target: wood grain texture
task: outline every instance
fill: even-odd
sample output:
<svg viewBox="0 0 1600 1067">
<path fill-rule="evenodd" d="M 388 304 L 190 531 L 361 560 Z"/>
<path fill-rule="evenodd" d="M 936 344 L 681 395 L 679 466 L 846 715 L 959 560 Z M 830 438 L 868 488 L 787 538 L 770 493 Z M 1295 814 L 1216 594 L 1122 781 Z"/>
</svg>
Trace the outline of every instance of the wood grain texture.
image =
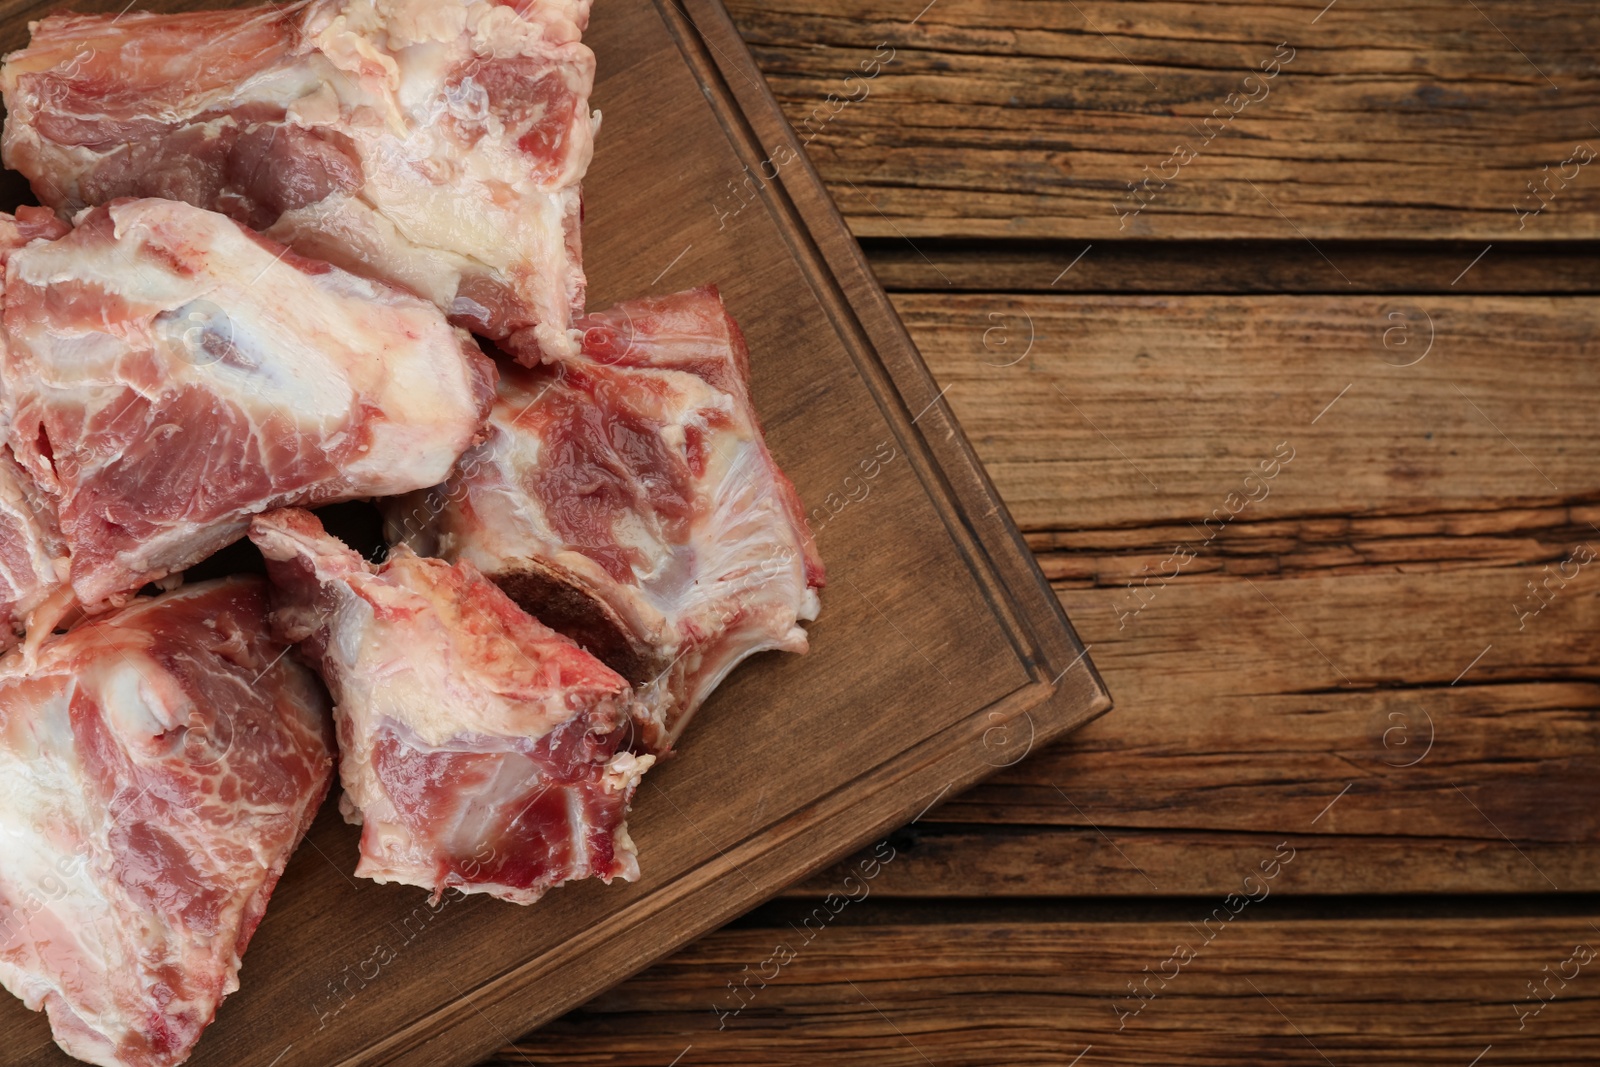
<svg viewBox="0 0 1600 1067">
<path fill-rule="evenodd" d="M 1119 902 L 1150 896 L 1219 896 L 1236 888 L 1240 875 L 1280 841 L 1292 838 L 1299 856 L 1275 884 L 1274 892 L 1318 896 L 1362 897 L 1403 894 L 1548 893 L 1544 875 L 1568 890 L 1600 889 L 1600 850 L 1591 842 L 1572 844 L 1521 842 L 1520 853 L 1498 838 L 1328 834 L 1121 829 L 1117 827 L 1041 826 L 1018 822 L 938 823 L 926 822 L 890 836 L 899 857 L 872 882 L 871 894 L 878 899 L 991 901 L 996 898 L 1101 898 Z M 873 854 L 870 848 L 783 891 L 782 899 L 811 901 L 835 890 Z M 980 917 L 986 909 L 977 903 L 973 914 Z"/>
<path fill-rule="evenodd" d="M 941 0 L 920 16 L 926 0 L 856 4 L 843 0 L 735 0 L 729 5 L 760 64 L 857 234 L 883 237 L 1222 238 L 1469 238 L 1480 241 L 1593 237 L 1600 232 L 1600 179 L 1590 166 L 1562 166 L 1579 143 L 1600 151 L 1600 135 L 1590 124 L 1600 93 L 1594 41 L 1600 33 L 1600 12 L 1584 0 L 1551 3 L 1345 0 L 1321 15 L 1327 0 L 1142 3 L 1135 0 Z M 1272 59 L 1282 41 L 1294 52 L 1270 82 L 1244 81 Z M 1526 186 L 1565 170 L 1537 199 Z M 1543 202 L 1549 206 L 1531 219 L 1518 216 Z M 1193 159 L 1170 164 L 1178 145 Z"/>
<path fill-rule="evenodd" d="M 1600 700 L 1600 669 L 1593 666 L 1592 635 L 1600 624 L 1600 598 L 1593 589 L 1559 600 L 1518 634 L 1511 606 L 1523 585 L 1516 570 L 1503 570 L 1169 585 L 1128 627 L 1118 630 L 1118 592 L 1063 593 L 1119 701 L 1122 714 L 1065 745 L 1042 750 L 975 792 L 951 801 L 938 816 L 946 820 L 1084 825 L 1465 837 L 1600 844 L 1593 783 L 1600 772 L 1600 737 L 1593 709 Z M 1347 785 L 1350 791 L 1318 822 L 1316 817 Z"/>
<path fill-rule="evenodd" d="M 716 282 L 750 345 L 752 392 L 774 454 L 813 511 L 813 531 L 832 580 L 807 656 L 758 656 L 723 682 L 674 753 L 640 786 L 629 821 L 643 875 L 631 884 L 578 883 L 551 893 L 531 912 L 483 897 L 428 899 L 417 889 L 353 879 L 357 832 L 327 808 L 290 864 L 249 950 L 242 983 L 199 1044 L 191 1064 L 429 1067 L 474 1062 L 519 1031 L 556 1015 L 914 815 L 943 791 L 963 789 L 998 765 L 989 732 L 1025 715 L 1057 735 L 1109 705 L 1065 618 L 816 179 L 800 162 L 733 212 L 708 207 L 706 193 L 761 153 L 784 124 L 770 97 L 735 94 L 728 81 L 759 86 L 753 66 L 714 0 L 691 0 L 693 15 L 651 0 L 614 0 L 596 14 L 588 39 L 615 62 L 597 83 L 593 102 L 610 116 L 586 184 L 585 254 L 594 303 Z M 10 1067 L 63 1065 L 42 1016 L 0 997 L 0 1060 Z M 14 39 L 21 15 L 64 4 L 0 6 Z M 669 162 L 648 183 L 638 181 L 638 158 Z"/>
<path fill-rule="evenodd" d="M 1594 536 L 1600 505 L 1561 504 L 1542 507 L 1511 507 L 1408 515 L 1266 518 L 1241 517 L 1191 561 L 1173 581 L 1209 581 L 1261 575 L 1300 576 L 1435 572 L 1487 566 L 1532 566 L 1538 570 Z M 1193 527 L 1182 521 L 1125 529 L 1074 530 L 1060 529 L 1033 531 L 1027 538 L 1047 575 L 1061 588 L 1118 585 L 1142 579 L 1148 553 L 1159 549 L 1164 557 L 1172 545 L 1196 538 Z"/>
<path fill-rule="evenodd" d="M 1240 513 L 1243 518 L 1392 516 L 1593 502 L 1599 489 L 1595 425 L 1570 413 L 1600 402 L 1600 303 L 1588 297 L 1523 297 L 1063 296 L 901 293 L 894 301 L 1023 530 L 1120 528 L 1203 523 L 1283 441 L 1296 456 L 1270 484 L 1270 497 Z"/>
<path fill-rule="evenodd" d="M 1600 770 L 1592 635 L 1600 625 L 1600 582 L 1592 570 L 1544 584 L 1577 546 L 1600 544 L 1600 472 L 1589 419 L 1572 417 L 1600 400 L 1593 356 L 1597 305 L 1588 298 L 1078 297 L 900 295 L 896 301 L 1120 701 L 1122 714 L 1028 760 L 944 808 L 938 819 L 995 824 L 1272 833 L 1301 829 L 1347 784 L 1349 791 L 1315 831 L 1350 835 L 1347 870 L 1320 893 L 1382 885 L 1388 868 L 1366 861 L 1366 835 L 1487 842 L 1494 866 L 1517 854 L 1502 837 L 1567 847 L 1565 888 L 1599 888 L 1600 832 L 1592 784 Z M 1285 440 L 1296 453 L 1274 478 L 1247 484 L 1244 476 Z M 1512 885 L 1535 889 L 1547 883 L 1534 865 L 1518 862 Z M 1461 885 L 1457 869 L 1438 863 L 1436 886 Z"/>
<path fill-rule="evenodd" d="M 983 923 L 824 928 L 808 947 L 791 927 L 721 931 L 508 1050 L 492 1063 L 659 1067 L 664 1064 L 784 1065 L 818 1063 L 907 1067 L 1012 1064 L 1148 1064 L 1434 1064 L 1464 1067 L 1493 1044 L 1492 1063 L 1579 1063 L 1600 1057 L 1600 986 L 1586 968 L 1519 1031 L 1514 1004 L 1532 1008 L 1525 985 L 1572 959 L 1575 946 L 1600 943 L 1594 912 L 1550 918 L 1274 921 L 1270 896 L 1226 921 L 1211 919 L 1223 900 L 1192 902 L 1189 915 L 1168 921 Z M 765 989 L 750 979 L 739 1016 L 718 1017 L 740 1003 L 733 990 L 761 971 L 780 944 L 796 954 Z M 1194 952 L 1183 966 L 1171 962 L 1179 945 Z M 1164 985 L 1146 974 L 1175 973 Z"/>
<path fill-rule="evenodd" d="M 1532 241 L 1498 242 L 1484 255 L 1484 244 L 1455 241 L 1422 242 L 1319 240 L 1315 248 L 1299 240 L 1044 240 L 917 239 L 866 238 L 862 242 L 878 280 L 890 291 L 1021 293 L 1082 293 L 1243 294 L 1251 293 L 1515 295 L 1600 294 L 1600 246 L 1593 242 Z"/>
</svg>

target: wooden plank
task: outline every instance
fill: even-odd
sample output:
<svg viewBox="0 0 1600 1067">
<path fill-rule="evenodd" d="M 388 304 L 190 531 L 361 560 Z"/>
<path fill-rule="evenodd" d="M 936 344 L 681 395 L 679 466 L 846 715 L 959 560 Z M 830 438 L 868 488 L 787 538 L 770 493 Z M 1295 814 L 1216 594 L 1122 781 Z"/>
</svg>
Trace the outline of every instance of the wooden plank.
<svg viewBox="0 0 1600 1067">
<path fill-rule="evenodd" d="M 892 291 L 1159 293 L 1482 294 L 1600 294 L 1600 247 L 1586 241 L 1539 241 L 1499 242 L 1484 256 L 1484 244 L 1458 241 L 1364 242 L 1318 240 L 1316 249 L 1301 240 L 1060 240 L 906 239 L 899 237 L 863 239 L 862 246 L 880 283 Z"/>
<path fill-rule="evenodd" d="M 643 875 L 632 884 L 581 883 L 547 895 L 533 913 L 483 897 L 448 896 L 431 906 L 415 888 L 353 880 L 357 833 L 328 808 L 290 864 L 249 952 L 243 980 L 190 1063 L 285 1067 L 472 1063 L 516 1032 L 554 1016 L 914 815 L 944 791 L 962 789 L 997 766 L 987 736 L 1024 714 L 1054 735 L 1104 710 L 1108 703 L 1064 617 L 815 178 L 799 161 L 729 218 L 707 208 L 702 195 L 783 136 L 783 119 L 766 95 L 735 95 L 728 82 L 759 87 L 754 67 L 714 0 L 691 0 L 692 13 L 650 0 L 621 0 L 597 11 L 589 41 L 610 63 L 593 97 L 608 117 L 586 186 L 585 248 L 594 301 L 717 282 L 750 343 L 753 394 L 774 453 L 808 503 L 831 509 L 813 528 L 833 582 L 807 656 L 762 656 L 724 681 L 671 758 L 644 780 L 629 820 Z M 41 1016 L 0 997 L 0 1059 L 18 1067 L 64 1064 Z M 0 19 L 15 38 L 22 18 L 62 4 L 0 3 Z M 661 164 L 648 183 L 639 181 L 638 158 Z"/>
<path fill-rule="evenodd" d="M 1583 0 L 1528 5 L 1511 0 L 1432 0 L 1403 6 L 1348 0 L 1324 12 L 1325 0 L 1140 3 L 1133 0 L 944 0 L 920 16 L 925 0 L 880 0 L 865 7 L 842 0 L 736 0 L 730 6 L 768 79 L 857 233 L 872 236 L 965 236 L 1086 238 L 1457 238 L 1484 241 L 1593 237 L 1600 232 L 1600 176 L 1573 159 L 1576 145 L 1600 150 L 1600 136 L 1587 120 L 1600 102 L 1600 81 L 1591 44 L 1600 33 L 1600 11 Z"/>
<path fill-rule="evenodd" d="M 1392 568 L 1299 577 L 1223 573 L 1161 587 L 1124 628 L 1120 619 L 1138 602 L 1117 586 L 1065 590 L 1062 594 L 1119 702 L 1119 714 L 1085 729 L 1067 744 L 1039 749 L 981 786 L 927 814 L 940 832 L 912 831 L 901 866 L 878 891 L 915 896 L 1180 894 L 1214 891 L 1241 851 L 1270 835 L 1325 834 L 1307 845 L 1307 861 L 1282 888 L 1288 893 L 1600 891 L 1600 821 L 1593 801 L 1600 746 L 1592 725 L 1600 694 L 1590 636 L 1600 624 L 1600 587 L 1587 572 L 1519 630 L 1515 606 L 1556 554 L 1446 570 L 1398 574 Z"/>
<path fill-rule="evenodd" d="M 1381 297 L 1075 297 L 909 294 L 894 298 L 912 331 L 1118 697 L 1120 714 L 1028 759 L 927 817 L 976 826 L 969 860 L 939 850 L 925 869 L 928 895 L 1001 892 L 978 868 L 1026 893 L 1060 878 L 1063 893 L 1155 892 L 1132 865 L 1144 866 L 1163 892 L 1200 891 L 1235 855 L 1237 835 L 1303 832 L 1333 796 L 1351 789 L 1311 831 L 1329 836 L 1290 893 L 1506 890 L 1600 887 L 1600 825 L 1591 801 L 1600 755 L 1592 725 L 1600 695 L 1589 636 L 1600 626 L 1600 582 L 1585 568 L 1535 616 L 1529 591 L 1582 544 L 1600 546 L 1600 473 L 1588 418 L 1600 379 L 1593 367 L 1596 305 L 1590 298 L 1440 298 L 1393 304 Z M 1215 515 L 1251 468 L 1286 439 L 1297 451 L 1263 496 L 1222 527 Z M 1122 842 L 1157 842 L 1118 857 L 1091 826 Z M 1420 356 L 1431 319 L 1436 347 L 1414 367 L 1389 366 Z M 1181 569 L 1168 562 L 1176 545 L 1194 553 Z M 1431 732 L 1436 744 L 1416 766 L 1407 767 Z"/>
<path fill-rule="evenodd" d="M 1120 630 L 1124 589 L 1062 592 L 1119 703 L 1119 716 L 1086 729 L 1069 744 L 1043 749 L 936 813 L 944 821 L 1440 837 L 1524 841 L 1600 844 L 1600 813 L 1593 802 L 1600 752 L 1592 711 L 1600 700 L 1600 669 L 1594 666 L 1591 635 L 1600 629 L 1600 584 L 1591 572 L 1519 631 L 1514 611 L 1527 571 L 1506 569 L 1168 585 Z M 1348 786 L 1348 791 L 1324 817 L 1316 816 Z"/>
<path fill-rule="evenodd" d="M 1270 498 L 1239 512 L 1242 517 L 1410 515 L 1594 501 L 1600 484 L 1600 427 L 1573 412 L 1595 410 L 1600 394 L 1600 302 L 1582 297 L 1059 296 L 903 293 L 893 299 L 1017 521 L 1025 530 L 1118 528 L 1202 522 L 1243 487 L 1243 479 L 1285 441 L 1296 457 L 1270 484 Z"/>
<path fill-rule="evenodd" d="M 1423 573 L 1484 567 L 1542 567 L 1565 556 L 1573 546 L 1592 538 L 1600 521 L 1600 505 L 1571 504 L 1540 507 L 1487 509 L 1414 515 L 1313 517 L 1251 520 L 1243 514 L 1171 580 L 1178 582 L 1226 581 L 1240 577 Z M 1167 522 L 1133 529 L 1037 530 L 1026 537 L 1047 576 L 1060 588 L 1116 587 L 1143 580 L 1152 553 L 1164 558 L 1174 544 L 1196 540 L 1194 527 L 1185 522 Z"/>
<path fill-rule="evenodd" d="M 872 882 L 870 893 L 876 899 L 1119 898 L 1222 895 L 1236 888 L 1239 874 L 1281 841 L 1292 839 L 1298 858 L 1273 885 L 1277 894 L 1363 897 L 1404 894 L 1548 893 L 1545 875 L 1567 890 L 1600 891 L 1600 849 L 1593 844 L 1522 843 L 1525 859 L 1502 841 L 1453 837 L 1318 835 L 1147 830 L 1061 826 L 929 824 L 925 822 L 889 837 L 898 857 Z M 814 901 L 833 891 L 874 854 L 871 847 L 783 891 L 783 899 Z"/>
<path fill-rule="evenodd" d="M 910 1067 L 1031 1063 L 1128 1064 L 1435 1064 L 1588 1062 L 1600 1056 L 1600 988 L 1589 973 L 1600 935 L 1595 912 L 1539 918 L 1493 917 L 1278 921 L 1270 897 L 1242 906 L 1232 919 L 1220 898 L 1192 904 L 1192 913 L 1160 921 L 994 923 L 868 926 L 816 922 L 810 945 L 796 928 L 722 930 L 500 1054 L 493 1064 L 660 1066 L 681 1055 L 681 1064 L 863 1064 Z M 1527 985 L 1559 970 L 1575 976 L 1520 1029 L 1516 1008 L 1533 1011 Z M 781 968 L 769 963 L 780 945 L 794 954 Z"/>
</svg>

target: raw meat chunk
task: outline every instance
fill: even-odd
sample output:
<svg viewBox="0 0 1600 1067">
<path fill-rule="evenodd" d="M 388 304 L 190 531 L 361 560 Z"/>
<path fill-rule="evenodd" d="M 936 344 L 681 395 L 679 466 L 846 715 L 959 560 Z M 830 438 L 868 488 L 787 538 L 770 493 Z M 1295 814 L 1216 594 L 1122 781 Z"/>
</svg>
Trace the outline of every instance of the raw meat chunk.
<svg viewBox="0 0 1600 1067">
<path fill-rule="evenodd" d="M 0 266 L 9 259 L 10 254 L 35 240 L 54 240 L 70 232 L 71 227 L 47 209 L 30 205 L 24 205 L 18 208 L 15 215 L 0 213 Z"/>
<path fill-rule="evenodd" d="M 436 302 L 458 324 L 492 337 L 527 362 L 575 350 L 570 324 L 583 308 L 580 183 L 589 163 L 598 116 L 589 112 L 595 57 L 579 39 L 588 22 L 590 0 L 314 0 L 295 4 L 182 14 L 55 15 L 35 23 L 30 47 L 9 57 L 4 68 L 4 164 L 27 175 L 41 201 L 66 213 L 121 197 L 162 197 L 222 211 L 311 257 L 405 287 Z"/>
<path fill-rule="evenodd" d="M 0 651 L 10 647 L 23 631 L 30 615 L 40 608 L 39 628 L 47 633 L 57 619 L 71 610 L 73 599 L 65 587 L 69 562 L 52 500 L 38 489 L 17 463 L 9 447 L 0 445 Z M 13 253 L 34 240 L 54 240 L 71 229 L 44 208 L 23 206 L 15 216 L 0 213 L 0 269 Z M 0 332 L 0 361 L 5 357 L 4 336 Z"/>
<path fill-rule="evenodd" d="M 659 704 L 672 740 L 711 691 L 745 657 L 768 648 L 804 653 L 808 639 L 800 623 L 816 618 L 824 576 L 795 491 L 766 448 L 749 395 L 748 349 L 713 287 L 626 303 L 586 320 L 582 355 L 526 371 L 514 368 L 504 375 L 485 441 L 465 455 L 447 484 L 388 504 L 388 536 L 426 554 L 466 561 L 499 583 L 518 603 L 610 664 Z"/>
<path fill-rule="evenodd" d="M 321 669 L 335 702 L 346 819 L 363 825 L 358 876 L 419 886 L 440 895 L 447 887 L 527 904 L 564 881 L 586 877 L 635 879 L 638 861 L 624 822 L 631 796 L 654 757 L 628 752 L 631 737 L 646 725 L 626 681 L 566 639 L 524 613 L 471 566 L 418 557 L 402 546 L 377 568 L 325 532 L 311 513 L 287 508 L 256 518 L 250 535 L 269 562 L 279 635 L 301 645 Z"/>
<path fill-rule="evenodd" d="M 0 651 L 14 643 L 14 637 L 22 633 L 30 615 L 41 608 L 38 625 L 47 631 L 58 616 L 71 608 L 71 595 L 65 588 L 69 563 L 50 500 L 40 492 L 17 464 L 8 447 L 0 446 Z"/>
<path fill-rule="evenodd" d="M 284 866 L 312 820 L 332 780 L 333 740 L 326 695 L 313 675 L 269 636 L 267 585 L 259 579 L 241 578 L 201 584 L 129 605 L 43 642 L 30 670 L 16 651 L 0 660 L 0 980 L 33 1010 L 45 1010 L 60 1048 L 89 1063 L 127 1067 L 166 1067 L 185 1060 L 224 997 L 238 988 L 240 962 Z"/>
<path fill-rule="evenodd" d="M 285 503 L 318 503 L 399 493 L 439 482 L 480 434 L 496 378 L 493 365 L 464 332 L 449 326 L 434 306 L 387 286 L 301 257 L 218 214 L 170 201 L 122 201 L 88 211 L 69 235 L 12 251 L 6 264 L 3 328 L 8 355 L 0 364 L 9 443 L 21 465 L 56 504 L 76 595 L 91 612 L 119 603 L 145 583 L 183 569 L 243 535 L 251 515 Z"/>
</svg>

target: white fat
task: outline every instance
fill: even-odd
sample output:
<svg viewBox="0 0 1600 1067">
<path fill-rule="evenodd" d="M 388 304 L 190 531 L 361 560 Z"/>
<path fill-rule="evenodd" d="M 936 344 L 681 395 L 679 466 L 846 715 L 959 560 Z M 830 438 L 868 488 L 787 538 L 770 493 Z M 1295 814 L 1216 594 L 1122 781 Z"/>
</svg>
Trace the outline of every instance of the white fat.
<svg viewBox="0 0 1600 1067">
<path fill-rule="evenodd" d="M 337 193 L 315 204 L 283 213 L 266 235 L 293 245 L 303 253 L 320 258 L 348 270 L 370 272 L 387 278 L 441 306 L 450 303 L 464 271 L 472 265 L 469 259 L 446 250 L 416 245 L 397 230 L 392 222 L 363 201 Z"/>
<path fill-rule="evenodd" d="M 124 203 L 111 209 L 121 240 L 111 254 L 84 256 L 70 242 L 38 243 L 12 255 L 11 266 L 19 277 L 41 285 L 54 281 L 103 285 L 154 317 L 128 340 L 91 328 L 28 336 L 31 362 L 7 374 L 28 374 L 84 400 L 89 412 L 128 403 L 123 361 L 139 350 L 153 350 L 162 363 L 161 392 L 191 386 L 211 393 L 247 415 L 259 436 L 281 438 L 290 427 L 329 446 L 374 407 L 385 417 L 367 421 L 375 436 L 367 455 L 358 457 L 344 471 L 350 495 L 389 495 L 442 481 L 473 432 L 477 402 L 459 332 L 445 323 L 435 308 L 344 271 L 304 274 L 221 216 L 161 200 Z M 143 253 L 146 242 L 177 248 L 202 268 L 189 274 L 171 269 L 161 256 Z M 115 450 L 88 463 L 114 462 Z"/>
<path fill-rule="evenodd" d="M 76 955 L 87 969 L 124 967 L 115 928 L 118 918 L 114 904 L 102 894 L 96 868 L 105 849 L 103 813 L 92 810 L 81 784 L 85 771 L 76 761 L 70 722 L 70 687 L 45 702 L 0 710 L 0 718 L 26 714 L 27 724 L 6 721 L 0 751 L 0 808 L 6 815 L 0 822 L 0 896 L 12 909 L 0 908 L 0 950 L 29 946 L 20 958 L 27 961 L 38 951 L 48 951 L 52 957 Z M 29 966 L 0 972 L 0 979 L 19 996 L 36 999 L 55 988 L 48 969 Z M 39 941 L 41 930 L 68 943 Z M 100 827 L 93 836 L 79 836 L 81 827 Z"/>
<path fill-rule="evenodd" d="M 324 81 L 310 87 L 286 106 L 286 117 L 289 122 L 308 128 L 336 126 L 341 116 L 341 102 L 337 92 L 331 83 Z"/>
<path fill-rule="evenodd" d="M 436 0 L 377 0 L 376 9 L 384 17 L 388 41 L 391 48 L 399 49 L 426 42 L 453 42 L 460 38 L 467 25 L 467 8 L 459 3 L 440 3 Z"/>
<path fill-rule="evenodd" d="M 618 752 L 607 764 L 604 782 L 608 792 L 619 792 L 637 787 L 642 775 L 656 762 L 656 756 L 647 754 L 640 755 L 629 752 Z"/>
<path fill-rule="evenodd" d="M 196 707 L 183 691 L 173 684 L 169 675 L 156 664 L 148 663 L 139 651 L 111 650 L 86 672 L 85 683 L 99 693 L 112 729 L 121 737 L 151 739 L 188 723 Z"/>
</svg>

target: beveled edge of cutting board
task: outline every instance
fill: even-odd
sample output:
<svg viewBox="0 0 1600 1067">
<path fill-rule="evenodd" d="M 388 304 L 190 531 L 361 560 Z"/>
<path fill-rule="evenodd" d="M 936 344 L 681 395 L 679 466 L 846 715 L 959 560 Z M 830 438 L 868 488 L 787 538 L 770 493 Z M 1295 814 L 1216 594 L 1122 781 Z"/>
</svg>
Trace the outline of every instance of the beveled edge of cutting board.
<svg viewBox="0 0 1600 1067">
<path fill-rule="evenodd" d="M 761 145 L 786 144 L 797 157 L 760 194 L 944 522 L 957 548 L 1033 681 L 861 774 L 828 796 L 755 831 L 713 860 L 667 883 L 595 927 L 451 1000 L 445 1005 L 339 1063 L 339 1067 L 446 1067 L 473 1064 L 504 1043 L 592 998 L 675 950 L 765 901 L 787 885 L 843 857 L 1013 761 L 997 762 L 989 738 L 1027 719 L 1027 745 L 1049 743 L 1110 709 L 1111 698 L 1050 587 L 803 150 L 719 0 L 654 1 L 742 162 L 755 168 L 766 156 Z M 555 997 L 543 990 L 536 1007 L 515 1002 L 518 994 L 558 978 L 563 983 Z M 818 843 L 812 850 L 793 847 L 807 838 Z"/>
</svg>

